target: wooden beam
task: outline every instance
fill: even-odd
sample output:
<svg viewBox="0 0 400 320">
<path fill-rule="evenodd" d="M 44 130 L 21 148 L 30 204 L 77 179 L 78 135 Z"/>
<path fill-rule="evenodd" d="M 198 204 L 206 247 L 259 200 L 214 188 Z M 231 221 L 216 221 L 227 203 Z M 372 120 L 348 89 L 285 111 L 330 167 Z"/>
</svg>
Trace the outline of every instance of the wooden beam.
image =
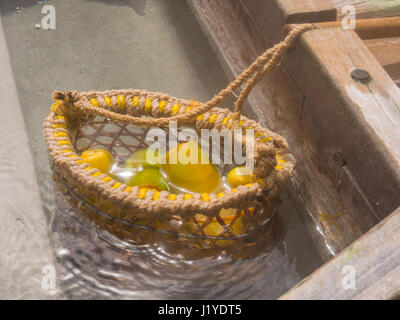
<svg viewBox="0 0 400 320">
<path fill-rule="evenodd" d="M 388 18 L 383 18 L 359 20 L 356 21 L 356 27 L 354 30 L 367 46 L 398 86 L 400 86 L 400 17 L 392 17 Z M 331 22 L 314 23 L 316 27 L 322 29 L 337 28 L 341 27 L 341 21 L 333 21 Z M 287 35 L 289 31 L 295 28 L 296 24 L 292 24 L 284 26 L 284 35 Z"/>
<path fill-rule="evenodd" d="M 375 18 L 381 17 L 400 16 L 400 0 L 337 0 L 331 0 L 334 6 L 338 11 L 338 20 L 341 20 L 344 15 L 346 15 L 346 11 L 342 11 L 342 8 L 350 5 L 355 7 L 356 11 L 356 16 L 358 19 Z"/>
<path fill-rule="evenodd" d="M 295 0 L 297 1 L 289 0 L 273 0 L 270 2 L 276 2 L 284 19 L 285 23 L 293 23 L 316 22 L 334 20 L 336 17 L 336 11 L 333 5 L 329 1 L 323 0 Z M 257 0 L 261 6 L 265 6 L 266 1 Z"/>
<path fill-rule="evenodd" d="M 395 38 L 389 38 L 366 40 L 364 42 L 370 51 L 376 58 L 383 67 L 387 73 L 388 73 L 398 86 L 400 86 L 400 36 Z"/>
<path fill-rule="evenodd" d="M 392 214 L 355 242 L 334 259 L 321 267 L 289 291 L 279 298 L 283 300 L 302 299 L 391 299 L 400 295 L 400 207 Z M 353 271 L 355 278 L 354 287 L 348 286 L 349 282 L 346 282 L 346 276 L 350 278 Z"/>
<path fill-rule="evenodd" d="M 330 1 L 322 0 L 267 0 L 240 0 L 242 8 L 249 13 L 265 36 L 265 41 L 268 41 L 269 46 L 281 40 L 283 25 L 293 23 L 318 22 L 336 20 L 336 9 Z"/>
<path fill-rule="evenodd" d="M 361 39 L 365 40 L 369 39 L 373 39 L 393 37 L 400 37 L 400 17 L 391 17 L 389 18 L 361 19 L 356 20 L 355 31 Z M 342 27 L 342 21 L 332 21 L 330 22 L 324 22 L 314 24 L 319 28 L 329 28 Z"/>
<path fill-rule="evenodd" d="M 306 98 L 302 115 L 302 134 L 305 140 L 313 146 L 325 171 L 333 181 L 340 181 L 344 169 L 349 177 L 353 179 L 356 187 L 360 189 L 369 206 L 381 220 L 400 205 L 400 122 L 400 90 L 353 30 L 344 31 L 340 28 L 312 30 L 303 36 L 304 40 L 293 50 L 284 62 L 298 86 Z M 355 81 L 351 76 L 351 71 L 356 68 L 363 69 L 369 72 L 372 81 L 365 83 Z M 356 220 L 361 221 L 364 215 L 360 212 Z"/>
</svg>

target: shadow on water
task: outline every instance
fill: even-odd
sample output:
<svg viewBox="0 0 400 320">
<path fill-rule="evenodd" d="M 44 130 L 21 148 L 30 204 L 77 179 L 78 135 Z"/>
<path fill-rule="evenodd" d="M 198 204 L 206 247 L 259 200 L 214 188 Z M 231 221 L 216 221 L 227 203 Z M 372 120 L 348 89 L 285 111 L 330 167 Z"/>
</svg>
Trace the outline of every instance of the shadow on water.
<svg viewBox="0 0 400 320">
<path fill-rule="evenodd" d="M 145 7 L 146 9 L 146 0 L 90 0 L 93 1 L 100 2 L 108 5 L 121 6 L 126 6 L 132 8 L 138 15 L 142 15 L 142 16 L 146 14 Z"/>
</svg>

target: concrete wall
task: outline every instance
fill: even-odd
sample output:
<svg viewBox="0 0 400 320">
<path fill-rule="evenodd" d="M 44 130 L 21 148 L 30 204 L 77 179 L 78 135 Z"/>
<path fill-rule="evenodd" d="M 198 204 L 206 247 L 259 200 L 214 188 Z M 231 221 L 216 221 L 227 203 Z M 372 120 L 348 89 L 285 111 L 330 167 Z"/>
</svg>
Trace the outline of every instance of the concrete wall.
<svg viewBox="0 0 400 320">
<path fill-rule="evenodd" d="M 41 202 L 31 154 L 11 67 L 0 16 L 0 108 L 1 112 L 0 123 L 0 299 L 26 299 L 49 298 L 54 297 L 58 292 L 52 293 L 42 288 L 43 275 L 42 268 L 47 265 L 54 265 L 53 255 L 48 236 L 48 222 L 43 210 Z"/>
</svg>

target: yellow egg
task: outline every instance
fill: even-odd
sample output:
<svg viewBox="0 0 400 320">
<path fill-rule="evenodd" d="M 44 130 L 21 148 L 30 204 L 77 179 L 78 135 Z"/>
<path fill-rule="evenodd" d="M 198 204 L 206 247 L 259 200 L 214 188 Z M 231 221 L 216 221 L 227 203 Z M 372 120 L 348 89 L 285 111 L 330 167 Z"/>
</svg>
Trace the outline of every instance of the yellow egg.
<svg viewBox="0 0 400 320">
<path fill-rule="evenodd" d="M 225 225 L 230 227 L 231 231 L 231 235 L 239 235 L 243 233 L 244 228 L 241 216 L 236 219 L 237 211 L 236 209 L 221 209 L 220 214 L 219 214 Z M 204 234 L 208 236 L 217 237 L 227 235 L 224 228 L 218 221 L 215 217 L 208 225 L 203 228 Z M 201 227 L 204 223 L 205 225 L 208 219 L 205 215 L 201 214 L 196 214 L 194 218 L 197 223 L 192 222 L 192 228 L 199 229 L 198 225 Z M 218 240 L 214 243 L 221 247 L 225 247 L 229 246 L 233 244 L 235 240 Z M 231 226 L 232 221 L 236 218 L 232 225 Z"/>
<path fill-rule="evenodd" d="M 256 181 L 256 177 L 251 171 L 248 167 L 242 166 L 241 167 L 237 167 L 231 170 L 228 174 L 226 178 L 228 184 L 233 188 L 238 187 L 236 186 L 248 184 Z"/>
<path fill-rule="evenodd" d="M 98 149 L 90 149 L 83 152 L 82 151 L 81 157 L 85 162 L 89 163 L 91 167 L 96 168 L 100 171 L 104 173 L 108 173 L 110 170 L 114 161 L 114 160 L 111 154 L 107 150 L 100 148 L 96 148 Z"/>
<path fill-rule="evenodd" d="M 172 183 L 189 191 L 200 193 L 209 193 L 214 191 L 221 183 L 221 178 L 219 172 L 213 164 L 205 162 L 210 162 L 208 156 L 201 148 L 197 142 L 193 141 L 182 143 L 170 150 L 166 157 L 166 163 L 163 168 L 169 179 Z"/>
</svg>

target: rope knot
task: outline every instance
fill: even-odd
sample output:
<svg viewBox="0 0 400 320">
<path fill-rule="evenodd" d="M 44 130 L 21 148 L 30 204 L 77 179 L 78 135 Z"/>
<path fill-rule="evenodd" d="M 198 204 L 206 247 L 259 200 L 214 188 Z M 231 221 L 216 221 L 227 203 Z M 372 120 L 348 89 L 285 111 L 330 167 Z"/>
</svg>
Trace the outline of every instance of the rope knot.
<svg viewBox="0 0 400 320">
<path fill-rule="evenodd" d="M 66 92 L 58 91 L 53 91 L 52 99 L 57 100 L 61 100 L 67 103 L 73 103 L 78 100 L 79 96 L 79 95 L 78 91 L 64 91 Z"/>
<path fill-rule="evenodd" d="M 67 115 L 76 114 L 76 116 L 78 112 L 77 108 L 73 108 L 73 107 L 80 97 L 78 91 L 68 91 L 64 92 L 60 91 L 53 91 L 52 98 L 52 99 L 56 100 L 52 105 L 51 107 L 51 111 L 59 115 Z"/>
</svg>

